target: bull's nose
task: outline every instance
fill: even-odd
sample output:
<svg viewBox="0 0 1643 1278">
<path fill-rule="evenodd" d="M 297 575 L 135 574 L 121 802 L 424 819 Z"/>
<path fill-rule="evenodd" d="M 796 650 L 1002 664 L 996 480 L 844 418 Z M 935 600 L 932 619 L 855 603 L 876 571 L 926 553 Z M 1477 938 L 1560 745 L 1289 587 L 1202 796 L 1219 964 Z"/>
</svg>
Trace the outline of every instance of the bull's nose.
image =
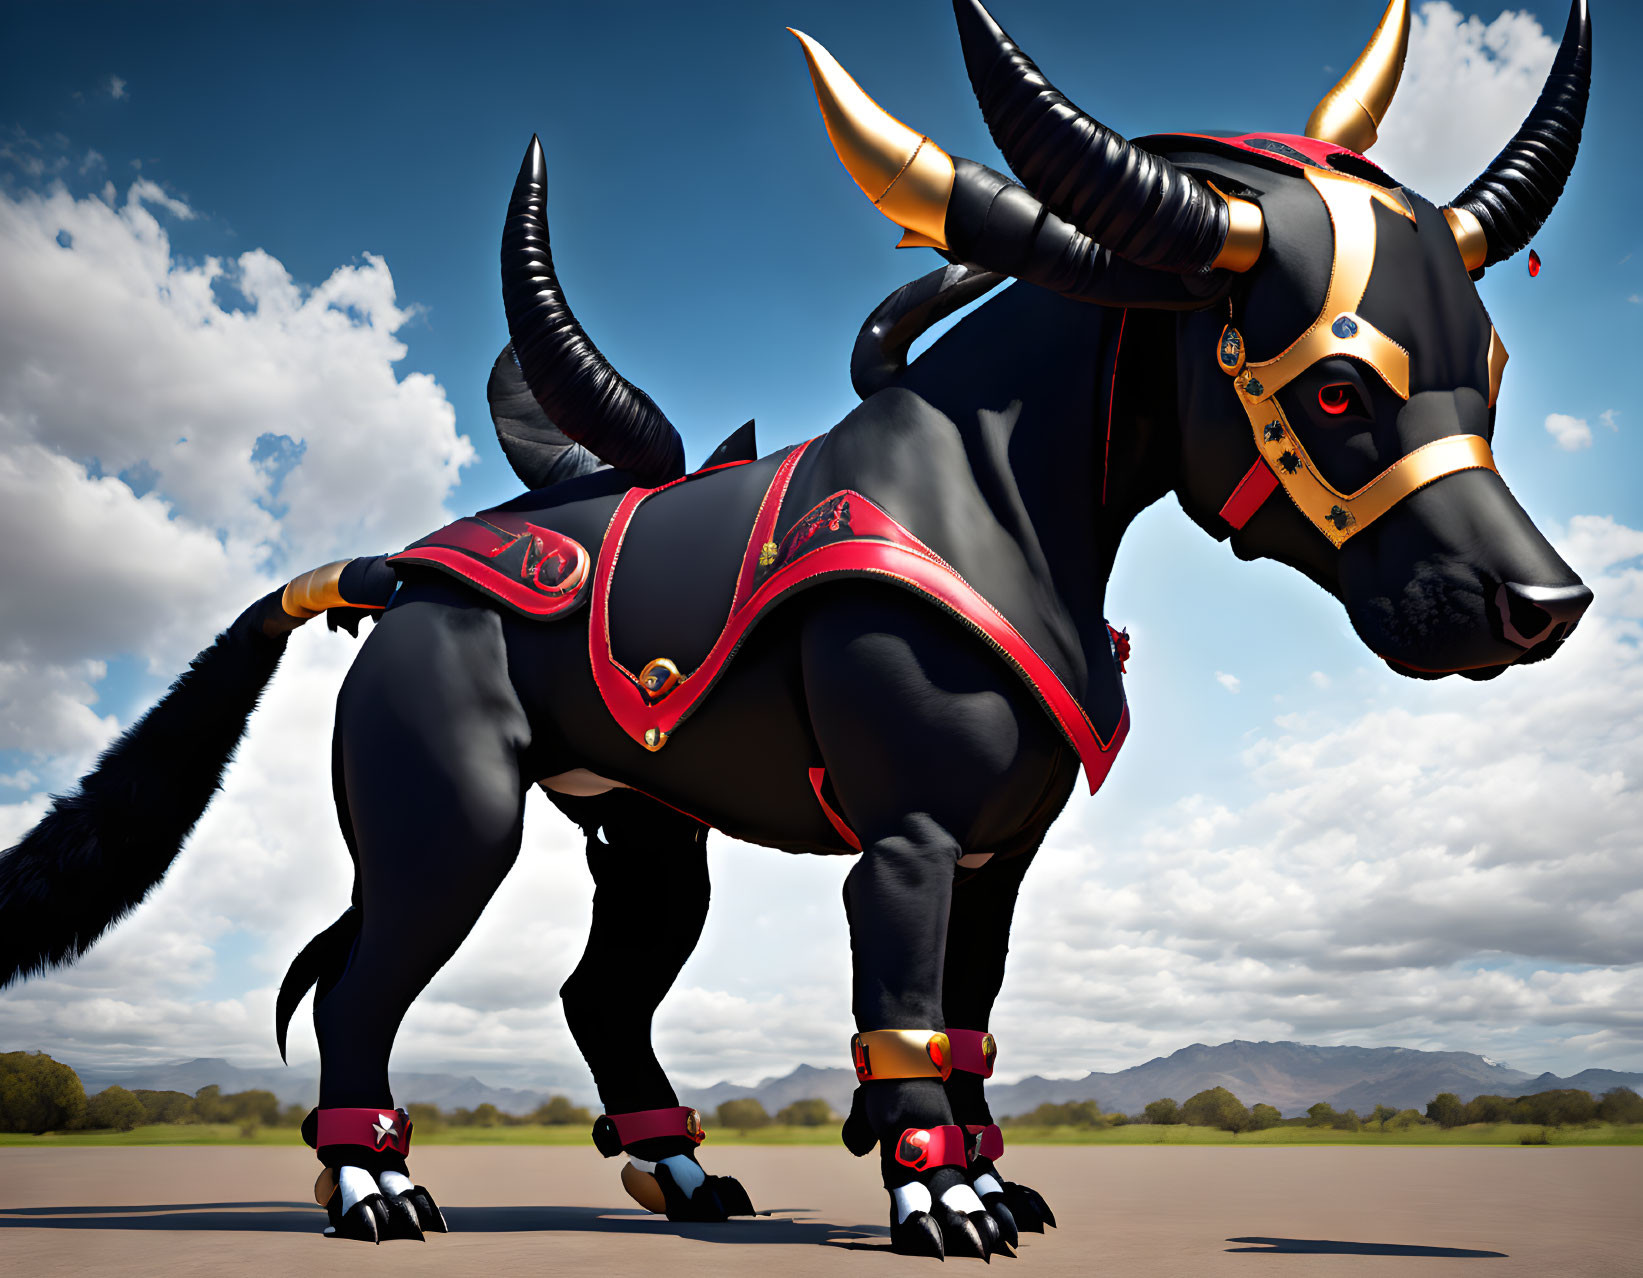
<svg viewBox="0 0 1643 1278">
<path fill-rule="evenodd" d="M 1583 584 L 1561 587 L 1543 587 L 1507 582 L 1498 587 L 1494 603 L 1504 636 L 1512 643 L 1528 650 L 1543 642 L 1561 640 L 1571 633 L 1593 598 L 1592 592 Z"/>
</svg>

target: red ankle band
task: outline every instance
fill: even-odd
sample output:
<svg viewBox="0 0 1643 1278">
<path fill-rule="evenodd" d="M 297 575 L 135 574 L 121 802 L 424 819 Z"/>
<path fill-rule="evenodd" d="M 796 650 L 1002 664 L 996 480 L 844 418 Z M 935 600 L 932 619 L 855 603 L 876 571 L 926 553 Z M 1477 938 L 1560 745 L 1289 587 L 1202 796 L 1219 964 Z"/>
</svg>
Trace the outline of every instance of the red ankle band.
<svg viewBox="0 0 1643 1278">
<path fill-rule="evenodd" d="M 317 1111 L 316 1148 L 334 1145 L 359 1145 L 381 1152 L 391 1150 L 403 1156 L 408 1155 L 412 1123 L 405 1109 L 387 1110 L 372 1108 L 322 1108 Z"/>
<path fill-rule="evenodd" d="M 975 1074 L 985 1078 L 991 1078 L 997 1054 L 996 1040 L 986 1031 L 949 1028 L 946 1032 L 951 1044 L 953 1069 Z"/>
<path fill-rule="evenodd" d="M 658 1138 L 684 1136 L 698 1145 L 706 1138 L 699 1112 L 689 1107 L 677 1106 L 666 1108 L 605 1115 L 621 1146 L 625 1148 L 641 1141 Z"/>
<path fill-rule="evenodd" d="M 971 1140 L 971 1160 L 980 1159 L 996 1160 L 1003 1155 L 1004 1144 L 1001 1130 L 997 1124 L 991 1125 L 966 1125 L 965 1129 Z"/>
<path fill-rule="evenodd" d="M 910 1128 L 903 1131 L 898 1139 L 895 1156 L 897 1162 L 917 1172 L 943 1166 L 965 1167 L 967 1163 L 964 1130 L 956 1125 L 946 1125 L 926 1129 Z"/>
</svg>

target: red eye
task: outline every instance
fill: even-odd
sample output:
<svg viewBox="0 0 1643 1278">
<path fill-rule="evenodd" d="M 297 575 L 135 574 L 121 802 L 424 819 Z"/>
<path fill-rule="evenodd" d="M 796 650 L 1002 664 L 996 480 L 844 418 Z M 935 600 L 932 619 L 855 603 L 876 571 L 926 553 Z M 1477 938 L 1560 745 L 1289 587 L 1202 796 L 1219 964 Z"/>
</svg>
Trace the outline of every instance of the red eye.
<svg viewBox="0 0 1643 1278">
<path fill-rule="evenodd" d="M 1343 415 L 1354 405 L 1356 398 L 1354 390 L 1349 383 L 1333 383 L 1320 388 L 1318 395 L 1319 406 L 1326 413 L 1332 415 Z"/>
</svg>

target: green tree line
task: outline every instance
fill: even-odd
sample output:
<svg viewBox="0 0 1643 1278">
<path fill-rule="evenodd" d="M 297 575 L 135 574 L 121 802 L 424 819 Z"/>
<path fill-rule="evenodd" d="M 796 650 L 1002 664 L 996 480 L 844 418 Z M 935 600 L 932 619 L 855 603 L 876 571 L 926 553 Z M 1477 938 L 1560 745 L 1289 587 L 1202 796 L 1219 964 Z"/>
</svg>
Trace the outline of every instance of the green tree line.
<svg viewBox="0 0 1643 1278">
<path fill-rule="evenodd" d="M 1284 1120 L 1276 1107 L 1261 1102 L 1248 1107 L 1224 1086 L 1200 1091 L 1183 1103 L 1167 1097 L 1148 1103 L 1139 1114 L 1104 1112 L 1096 1100 L 1042 1104 L 1029 1113 L 1002 1119 L 1005 1126 L 1104 1128 L 1136 1123 L 1203 1126 L 1239 1133 L 1286 1124 L 1349 1131 L 1397 1131 L 1420 1125 L 1516 1124 L 1552 1128 L 1592 1123 L 1643 1124 L 1643 1098 L 1630 1088 L 1615 1088 L 1596 1098 L 1582 1089 L 1556 1089 L 1521 1097 L 1482 1095 L 1464 1103 L 1454 1093 L 1440 1093 L 1422 1112 L 1380 1105 L 1365 1116 L 1321 1102 L 1310 1107 L 1304 1119 Z M 147 1124 L 237 1124 L 247 1136 L 259 1127 L 299 1127 L 307 1111 L 302 1105 L 282 1105 L 271 1091 L 257 1089 L 225 1094 L 214 1084 L 192 1094 L 111 1086 L 89 1097 L 74 1070 L 42 1053 L 0 1052 L 0 1131 L 41 1133 L 57 1130 L 129 1130 Z M 488 1103 L 446 1111 L 433 1104 L 412 1104 L 408 1108 L 417 1129 L 428 1134 L 445 1128 L 592 1125 L 594 1114 L 556 1094 L 526 1115 L 509 1114 Z M 720 1103 L 714 1115 L 718 1130 L 744 1133 L 771 1125 L 815 1127 L 839 1121 L 825 1099 L 810 1098 L 792 1102 L 771 1116 L 757 1099 L 745 1096 Z"/>
<path fill-rule="evenodd" d="M 300 1105 L 282 1105 L 272 1092 L 256 1089 L 224 1094 L 218 1085 L 204 1086 L 191 1096 L 183 1092 L 125 1088 L 115 1085 L 88 1096 L 75 1070 L 43 1053 L 0 1052 L 0 1131 L 37 1133 L 66 1130 L 129 1130 L 148 1124 L 236 1124 L 247 1134 L 259 1127 L 299 1127 L 308 1110 Z M 425 1134 L 451 1128 L 525 1126 L 592 1126 L 594 1113 L 556 1094 L 524 1116 L 507 1113 L 490 1103 L 447 1111 L 426 1102 L 407 1106 L 415 1128 Z M 826 1101 L 818 1098 L 799 1100 L 780 1109 L 773 1119 L 755 1098 L 739 1098 L 721 1104 L 715 1112 L 719 1128 L 744 1132 L 775 1123 L 792 1126 L 819 1126 L 838 1120 Z"/>
<path fill-rule="evenodd" d="M 1434 1123 L 1446 1128 L 1476 1123 L 1490 1124 L 1509 1123 L 1546 1127 L 1576 1126 L 1588 1123 L 1643 1124 L 1643 1098 L 1630 1088 L 1614 1088 L 1597 1098 L 1580 1089 L 1558 1089 L 1521 1097 L 1481 1096 L 1463 1104 L 1454 1093 L 1442 1093 L 1429 1103 L 1425 1112 L 1380 1105 L 1363 1117 L 1351 1108 L 1341 1112 L 1324 1102 L 1310 1106 L 1304 1119 L 1284 1120 L 1278 1108 L 1261 1102 L 1247 1107 L 1224 1086 L 1202 1090 L 1181 1104 L 1171 1097 L 1149 1102 L 1138 1115 L 1104 1111 L 1096 1100 L 1041 1104 L 1031 1112 L 1001 1120 L 1007 1126 L 1106 1128 L 1134 1124 L 1205 1126 L 1237 1133 L 1285 1124 L 1348 1131 L 1395 1131 Z"/>
</svg>

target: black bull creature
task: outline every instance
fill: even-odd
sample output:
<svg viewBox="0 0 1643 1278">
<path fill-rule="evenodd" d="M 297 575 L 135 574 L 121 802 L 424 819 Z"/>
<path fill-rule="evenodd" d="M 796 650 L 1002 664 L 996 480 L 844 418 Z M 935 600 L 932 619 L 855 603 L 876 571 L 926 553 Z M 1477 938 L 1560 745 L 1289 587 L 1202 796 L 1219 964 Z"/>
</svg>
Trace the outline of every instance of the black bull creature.
<svg viewBox="0 0 1643 1278">
<path fill-rule="evenodd" d="M 543 155 L 533 140 L 510 202 L 501 256 L 511 343 L 492 375 L 498 433 L 531 492 L 386 557 L 317 569 L 250 608 L 0 865 L 1 980 L 74 958 L 160 879 L 210 797 L 292 627 L 323 611 L 345 624 L 380 615 L 340 693 L 334 739 L 335 802 L 357 873 L 351 906 L 297 957 L 280 995 L 278 1035 L 310 985 L 322 1065 L 319 1105 L 304 1130 L 324 1166 L 317 1192 L 341 1238 L 418 1237 L 445 1224 L 431 1196 L 407 1177 L 408 1123 L 389 1092 L 388 1054 L 403 1013 L 463 940 L 516 859 L 526 787 L 539 782 L 585 831 L 596 891 L 588 950 L 561 993 L 606 1109 L 593 1134 L 637 1200 L 675 1219 L 710 1220 L 753 1210 L 740 1184 L 698 1166 L 699 1121 L 678 1100 L 650 1045 L 651 1016 L 699 937 L 707 907 L 706 830 L 794 852 L 860 854 L 844 889 L 853 952 L 858 1088 L 843 1138 L 858 1155 L 878 1146 L 896 1251 L 987 1257 L 1054 1220 L 1044 1199 L 996 1171 L 1002 1143 L 983 1093 L 995 1051 L 988 1027 L 1019 883 L 1082 768 L 1096 787 L 1127 730 L 1119 636 L 1103 620 L 1104 587 L 1123 532 L 1142 509 L 1167 494 L 1240 556 L 1288 563 L 1341 601 L 1362 641 L 1402 675 L 1487 677 L 1556 652 L 1591 599 L 1496 474 L 1489 445 L 1505 353 L 1472 282 L 1526 245 L 1560 195 L 1574 160 L 1587 101 L 1591 42 L 1586 0 L 1578 0 L 1536 108 L 1494 164 L 1440 209 L 1363 159 L 1395 88 L 1409 32 L 1406 0 L 1393 0 L 1370 46 L 1299 135 L 1118 137 L 1061 96 L 975 0 L 955 0 L 964 56 L 982 112 L 1019 183 L 942 150 L 881 112 L 820 45 L 802 40 L 828 130 L 847 168 L 880 210 L 953 264 L 891 295 L 864 327 L 852 370 L 864 403 L 824 436 L 758 460 L 746 427 L 687 478 L 679 435 L 653 403 L 606 364 L 567 309 L 548 253 Z M 912 339 L 1007 276 L 1020 280 L 907 365 Z"/>
</svg>

